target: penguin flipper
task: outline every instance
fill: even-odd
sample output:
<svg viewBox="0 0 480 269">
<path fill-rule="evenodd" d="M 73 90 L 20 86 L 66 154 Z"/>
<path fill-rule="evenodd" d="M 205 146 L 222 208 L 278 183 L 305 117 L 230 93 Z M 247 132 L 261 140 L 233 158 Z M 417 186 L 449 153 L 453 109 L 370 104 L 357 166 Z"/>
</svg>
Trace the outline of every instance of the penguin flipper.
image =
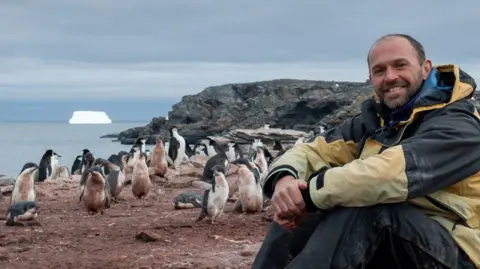
<svg viewBox="0 0 480 269">
<path fill-rule="evenodd" d="M 174 162 L 173 161 L 169 155 L 167 155 L 165 156 L 167 161 L 169 165 L 173 167 L 174 166 Z"/>
<path fill-rule="evenodd" d="M 110 208 L 111 204 L 111 199 L 112 195 L 111 194 L 111 190 L 109 182 L 106 179 L 105 181 L 105 185 L 104 189 L 105 195 L 105 206 L 106 208 Z"/>
</svg>

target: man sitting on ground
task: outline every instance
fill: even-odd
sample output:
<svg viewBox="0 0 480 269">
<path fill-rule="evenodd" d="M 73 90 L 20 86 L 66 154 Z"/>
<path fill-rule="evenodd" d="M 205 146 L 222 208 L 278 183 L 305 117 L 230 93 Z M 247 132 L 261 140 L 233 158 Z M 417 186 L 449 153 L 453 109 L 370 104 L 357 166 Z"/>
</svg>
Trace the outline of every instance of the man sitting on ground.
<svg viewBox="0 0 480 269">
<path fill-rule="evenodd" d="M 476 87 L 474 80 L 455 65 L 444 65 L 433 67 L 431 61 L 426 58 L 423 46 L 411 36 L 400 34 L 391 34 L 382 37 L 374 43 L 368 54 L 369 76 L 374 88 L 374 97 L 362 103 L 361 113 L 339 126 L 322 133 L 313 142 L 295 146 L 274 162 L 266 179 L 264 191 L 271 200 L 275 211 L 274 220 L 253 264 L 252 268 L 439 268 L 471 268 L 480 267 L 480 117 L 471 99 Z"/>
</svg>

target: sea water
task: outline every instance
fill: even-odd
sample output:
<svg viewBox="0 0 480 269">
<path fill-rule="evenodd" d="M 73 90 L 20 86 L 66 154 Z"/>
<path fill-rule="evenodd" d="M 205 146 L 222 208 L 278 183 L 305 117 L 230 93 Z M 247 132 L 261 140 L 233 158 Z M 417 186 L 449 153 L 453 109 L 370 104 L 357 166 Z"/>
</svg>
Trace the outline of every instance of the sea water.
<svg viewBox="0 0 480 269">
<path fill-rule="evenodd" d="M 117 133 L 132 127 L 145 126 L 146 122 L 126 122 L 124 123 L 100 124 L 88 124 L 48 123 L 0 123 L 0 139 L 2 146 L 0 152 L 0 174 L 4 174 L 10 176 L 17 176 L 25 162 L 34 162 L 38 164 L 42 156 L 47 149 L 51 149 L 60 155 L 59 162 L 60 165 L 65 165 L 70 169 L 77 155 L 81 155 L 84 148 L 89 149 L 96 157 L 108 158 L 111 154 L 115 154 L 122 150 L 129 151 L 132 145 L 123 145 L 118 142 L 112 142 L 113 138 L 107 138 L 99 139 L 100 136 L 111 133 Z M 146 148 L 151 150 L 154 147 L 147 145 Z"/>
</svg>

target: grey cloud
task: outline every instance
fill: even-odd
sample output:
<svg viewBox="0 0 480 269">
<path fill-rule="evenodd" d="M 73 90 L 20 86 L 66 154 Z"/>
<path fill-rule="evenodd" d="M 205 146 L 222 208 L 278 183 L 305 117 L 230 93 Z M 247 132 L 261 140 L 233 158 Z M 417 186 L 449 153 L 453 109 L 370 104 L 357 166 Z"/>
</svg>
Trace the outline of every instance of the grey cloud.
<svg viewBox="0 0 480 269">
<path fill-rule="evenodd" d="M 204 86 L 234 81 L 287 77 L 332 78 L 363 80 L 366 76 L 365 60 L 368 49 L 374 40 L 383 34 L 393 32 L 406 32 L 417 38 L 425 45 L 428 55 L 436 62 L 453 62 L 470 65 L 474 73 L 479 71 L 474 65 L 480 60 L 479 18 L 477 12 L 480 8 L 480 2 L 473 0 L 457 2 L 427 0 L 423 1 L 405 0 L 401 2 L 389 0 L 341 1 L 288 0 L 264 1 L 179 0 L 175 1 L 141 0 L 84 0 L 80 1 L 68 0 L 9 0 L 0 2 L 0 60 L 0 90 L 3 96 L 13 96 L 32 88 L 41 89 L 45 96 L 69 96 L 65 93 L 105 92 L 112 91 L 127 95 L 131 89 L 141 89 L 144 95 L 157 95 L 165 89 L 179 89 L 174 92 L 167 90 L 169 94 L 200 91 Z M 332 62 L 340 63 L 341 68 L 331 67 Z M 213 62 L 226 64 L 217 69 Z M 175 71 L 168 69 L 175 64 L 179 66 Z"/>
</svg>

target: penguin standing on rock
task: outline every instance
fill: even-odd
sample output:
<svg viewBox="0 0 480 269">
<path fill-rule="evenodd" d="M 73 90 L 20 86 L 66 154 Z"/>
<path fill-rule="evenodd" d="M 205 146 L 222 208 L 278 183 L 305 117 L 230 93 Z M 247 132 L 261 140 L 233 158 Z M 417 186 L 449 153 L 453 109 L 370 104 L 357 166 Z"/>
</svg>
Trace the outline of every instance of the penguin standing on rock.
<svg viewBox="0 0 480 269">
<path fill-rule="evenodd" d="M 214 175 L 214 179 L 210 185 L 210 187 L 204 191 L 204 195 L 202 201 L 202 209 L 198 218 L 196 222 L 203 220 L 205 217 L 209 217 L 212 225 L 214 224 L 216 219 L 223 213 L 225 205 L 227 201 L 229 192 L 229 188 L 227 180 L 226 180 L 224 167 L 219 165 L 211 167 Z"/>
<path fill-rule="evenodd" d="M 42 182 L 46 180 L 48 177 L 52 175 L 52 158 L 58 157 L 62 157 L 59 155 L 51 149 L 47 149 L 49 150 L 46 150 L 41 159 L 39 163 L 38 181 Z"/>
<path fill-rule="evenodd" d="M 169 129 L 170 133 L 170 138 L 168 151 L 168 155 L 171 160 L 174 163 L 172 164 L 174 169 L 177 169 L 183 161 L 186 155 L 186 142 L 185 138 L 180 135 L 176 126 L 173 126 Z"/>
</svg>

